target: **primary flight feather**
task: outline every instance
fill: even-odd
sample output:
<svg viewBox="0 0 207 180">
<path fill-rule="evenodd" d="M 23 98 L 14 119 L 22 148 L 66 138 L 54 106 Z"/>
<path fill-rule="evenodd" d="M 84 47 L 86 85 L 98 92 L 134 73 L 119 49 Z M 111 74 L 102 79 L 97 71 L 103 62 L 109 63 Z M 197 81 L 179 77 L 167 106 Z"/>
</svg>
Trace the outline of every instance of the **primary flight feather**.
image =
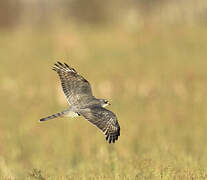
<svg viewBox="0 0 207 180">
<path fill-rule="evenodd" d="M 58 62 L 53 66 L 53 70 L 57 72 L 59 76 L 61 83 L 63 91 L 70 106 L 65 110 L 59 113 L 54 114 L 45 118 L 40 119 L 41 122 L 44 121 L 63 116 L 67 116 L 72 117 L 81 115 L 91 123 L 100 129 L 105 135 L 106 139 L 109 143 L 113 142 L 114 144 L 120 135 L 120 127 L 117 118 L 115 114 L 104 107 L 110 104 L 106 99 L 98 99 L 93 96 L 90 84 L 85 78 L 78 74 L 76 70 L 65 63 Z"/>
</svg>

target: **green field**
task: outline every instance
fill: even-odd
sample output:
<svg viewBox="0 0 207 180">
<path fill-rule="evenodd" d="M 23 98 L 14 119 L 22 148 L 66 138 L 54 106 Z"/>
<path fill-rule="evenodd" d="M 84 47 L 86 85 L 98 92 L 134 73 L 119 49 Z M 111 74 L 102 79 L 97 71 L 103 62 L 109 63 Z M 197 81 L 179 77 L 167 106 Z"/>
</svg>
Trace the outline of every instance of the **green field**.
<svg viewBox="0 0 207 180">
<path fill-rule="evenodd" d="M 1 31 L 0 36 L 0 60 L 1 64 L 0 69 L 0 106 L 1 110 L 0 131 L 0 179 L 101 179 L 170 179 L 207 179 L 207 34 L 206 27 L 192 27 L 178 26 L 142 28 L 134 31 L 119 27 L 109 28 L 79 28 L 75 26 L 36 30 L 31 28 L 21 27 L 17 30 L 10 32 Z M 118 141 L 114 144 L 109 145 L 100 131 L 81 117 L 74 119 L 62 118 L 42 123 L 38 123 L 39 118 L 61 111 L 67 107 L 67 103 L 61 89 L 57 74 L 50 69 L 57 60 L 68 63 L 90 81 L 95 96 L 108 99 L 112 105 L 108 108 L 117 114 L 121 128 L 121 135 Z"/>
</svg>

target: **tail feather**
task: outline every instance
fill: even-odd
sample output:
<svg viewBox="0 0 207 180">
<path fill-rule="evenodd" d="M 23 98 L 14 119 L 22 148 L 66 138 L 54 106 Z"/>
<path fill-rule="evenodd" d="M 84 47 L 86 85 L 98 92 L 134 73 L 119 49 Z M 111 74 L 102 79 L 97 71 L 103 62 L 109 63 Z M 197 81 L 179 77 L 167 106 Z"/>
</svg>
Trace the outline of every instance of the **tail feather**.
<svg viewBox="0 0 207 180">
<path fill-rule="evenodd" d="M 68 111 L 69 110 L 65 110 L 65 111 L 54 114 L 44 118 L 42 118 L 39 120 L 40 122 L 50 120 L 55 118 L 60 117 L 67 113 Z"/>
</svg>

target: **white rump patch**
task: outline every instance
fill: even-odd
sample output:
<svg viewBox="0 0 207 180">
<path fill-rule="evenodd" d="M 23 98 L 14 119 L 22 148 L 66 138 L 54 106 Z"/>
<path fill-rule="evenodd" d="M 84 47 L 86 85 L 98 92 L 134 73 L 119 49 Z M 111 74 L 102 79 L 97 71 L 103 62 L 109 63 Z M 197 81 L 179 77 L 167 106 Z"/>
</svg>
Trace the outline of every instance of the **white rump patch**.
<svg viewBox="0 0 207 180">
<path fill-rule="evenodd" d="M 110 104 L 103 104 L 102 107 L 105 107 L 109 105 Z"/>
<path fill-rule="evenodd" d="M 64 116 L 67 117 L 73 117 L 71 118 L 76 117 L 80 116 L 76 113 L 72 111 L 67 112 Z"/>
</svg>

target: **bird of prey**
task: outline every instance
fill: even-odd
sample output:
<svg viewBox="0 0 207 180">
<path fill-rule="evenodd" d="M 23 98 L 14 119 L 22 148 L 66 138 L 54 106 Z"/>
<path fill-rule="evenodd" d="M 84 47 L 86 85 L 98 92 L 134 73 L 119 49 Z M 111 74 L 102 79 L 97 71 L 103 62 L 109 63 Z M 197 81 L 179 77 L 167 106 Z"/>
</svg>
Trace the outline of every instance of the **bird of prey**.
<svg viewBox="0 0 207 180">
<path fill-rule="evenodd" d="M 39 119 L 41 122 L 63 116 L 70 117 L 82 116 L 86 119 L 91 123 L 100 129 L 104 134 L 109 144 L 116 141 L 120 135 L 120 127 L 117 118 L 115 114 L 104 107 L 110 105 L 108 101 L 104 99 L 99 99 L 93 96 L 90 83 L 82 76 L 78 74 L 76 70 L 65 63 L 57 62 L 52 69 L 58 73 L 61 83 L 63 91 L 70 106 L 65 110 L 47 117 Z"/>
</svg>

